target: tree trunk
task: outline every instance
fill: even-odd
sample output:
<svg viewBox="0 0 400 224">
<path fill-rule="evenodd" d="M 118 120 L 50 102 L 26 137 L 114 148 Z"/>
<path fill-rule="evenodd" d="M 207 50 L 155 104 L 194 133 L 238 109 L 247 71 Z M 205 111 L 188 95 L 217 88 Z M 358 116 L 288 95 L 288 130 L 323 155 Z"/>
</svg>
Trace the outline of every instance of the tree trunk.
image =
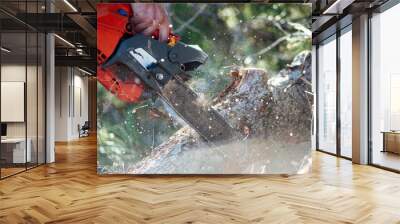
<svg viewBox="0 0 400 224">
<path fill-rule="evenodd" d="M 165 142 L 153 150 L 151 154 L 140 162 L 129 168 L 126 173 L 137 174 L 144 174 L 201 173 L 206 174 L 219 173 L 223 174 L 266 173 L 286 173 L 290 174 L 304 172 L 309 166 L 311 161 L 310 152 L 312 109 L 311 76 L 311 53 L 304 52 L 295 57 L 291 65 L 280 71 L 277 75 L 271 76 L 264 70 L 249 68 L 232 71 L 232 83 L 213 102 L 212 107 L 220 113 L 234 129 L 241 133 L 242 138 L 219 146 L 208 146 L 190 127 L 185 127 L 178 131 Z"/>
</svg>

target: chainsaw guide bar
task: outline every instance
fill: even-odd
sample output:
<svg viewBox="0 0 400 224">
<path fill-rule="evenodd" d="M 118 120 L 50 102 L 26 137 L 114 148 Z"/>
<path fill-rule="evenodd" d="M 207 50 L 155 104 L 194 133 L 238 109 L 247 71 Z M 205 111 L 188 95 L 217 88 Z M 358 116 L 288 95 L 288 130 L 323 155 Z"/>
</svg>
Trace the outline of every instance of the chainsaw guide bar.
<svg viewBox="0 0 400 224">
<path fill-rule="evenodd" d="M 177 114 L 191 127 L 202 137 L 207 141 L 211 143 L 232 139 L 237 134 L 234 130 L 224 119 L 221 115 L 210 106 L 202 105 L 199 101 L 198 95 L 187 86 L 187 85 L 176 79 L 172 79 L 161 90 L 160 96 L 166 103 L 170 105 Z"/>
</svg>

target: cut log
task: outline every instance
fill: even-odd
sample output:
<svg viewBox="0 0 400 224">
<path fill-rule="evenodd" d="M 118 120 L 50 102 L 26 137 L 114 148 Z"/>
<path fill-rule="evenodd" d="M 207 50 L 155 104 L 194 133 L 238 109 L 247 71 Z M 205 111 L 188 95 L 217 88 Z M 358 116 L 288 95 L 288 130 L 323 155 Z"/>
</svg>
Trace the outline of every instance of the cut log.
<svg viewBox="0 0 400 224">
<path fill-rule="evenodd" d="M 247 68 L 232 72 L 233 79 L 231 84 L 213 102 L 212 106 L 235 129 L 243 135 L 242 139 L 237 139 L 219 146 L 211 147 L 205 143 L 195 131 L 188 127 L 184 127 L 159 146 L 154 149 L 150 155 L 138 163 L 128 168 L 125 173 L 134 174 L 197 174 L 202 173 L 206 174 L 219 173 L 231 174 L 250 173 L 286 173 L 290 174 L 304 172 L 310 165 L 312 105 L 311 80 L 311 53 L 304 52 L 295 57 L 291 64 L 274 76 L 269 75 L 266 71 L 254 68 Z"/>
</svg>

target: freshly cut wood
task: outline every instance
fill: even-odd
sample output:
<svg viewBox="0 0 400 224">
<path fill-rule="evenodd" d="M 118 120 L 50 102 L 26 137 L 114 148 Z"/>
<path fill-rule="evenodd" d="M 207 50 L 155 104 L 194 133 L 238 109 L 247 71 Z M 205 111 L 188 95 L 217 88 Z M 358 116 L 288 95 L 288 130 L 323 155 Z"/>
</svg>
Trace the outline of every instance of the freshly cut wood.
<svg viewBox="0 0 400 224">
<path fill-rule="evenodd" d="M 232 83 L 213 101 L 212 106 L 242 136 L 227 143 L 211 147 L 203 141 L 197 133 L 188 126 L 184 127 L 159 146 L 155 148 L 148 157 L 128 169 L 126 173 L 138 174 L 191 173 L 233 173 L 294 173 L 305 172 L 311 163 L 310 153 L 311 143 L 311 129 L 313 97 L 311 91 L 311 53 L 304 52 L 295 57 L 291 64 L 277 74 L 272 76 L 263 70 L 255 68 L 245 68 L 232 71 Z"/>
</svg>

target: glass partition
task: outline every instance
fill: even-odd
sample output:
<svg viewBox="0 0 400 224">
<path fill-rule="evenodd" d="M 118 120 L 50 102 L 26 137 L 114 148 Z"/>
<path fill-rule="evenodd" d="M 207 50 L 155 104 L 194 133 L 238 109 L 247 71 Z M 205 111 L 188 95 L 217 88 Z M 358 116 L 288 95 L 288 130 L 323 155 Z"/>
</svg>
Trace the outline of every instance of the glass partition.
<svg viewBox="0 0 400 224">
<path fill-rule="evenodd" d="M 30 156 L 30 160 L 27 164 L 28 168 L 36 166 L 38 161 L 38 141 L 37 137 L 38 127 L 38 85 L 38 54 L 37 56 L 38 50 L 37 46 L 38 44 L 38 36 L 36 32 L 28 32 L 27 35 L 27 50 L 28 54 L 27 69 L 27 79 L 26 83 L 27 93 L 26 103 L 27 105 L 26 109 L 27 113 L 27 150 L 31 151 Z"/>
<path fill-rule="evenodd" d="M 1 179 L 37 166 L 45 162 L 45 71 L 45 35 L 38 30 L 17 19 L 26 15 L 25 12 L 32 13 L 38 13 L 43 11 L 44 1 L 1 1 L 0 7 L 5 7 L 13 13 L 7 14 L 0 11 L 0 44 L 1 48 L 0 67 L 0 89 L 1 95 L 0 99 L 1 123 L 0 166 L 0 177 Z"/>
<path fill-rule="evenodd" d="M 44 33 L 38 33 L 38 56 L 37 73 L 38 71 L 37 78 L 37 103 L 38 101 L 37 110 L 37 116 L 38 114 L 37 121 L 37 161 L 39 165 L 44 164 L 46 160 L 45 141 L 45 101 L 46 97 L 45 95 L 46 91 L 45 90 L 46 86 L 45 81 L 46 81 L 45 76 L 46 55 L 45 48 L 46 41 Z"/>
<path fill-rule="evenodd" d="M 26 162 L 31 162 L 31 152 L 26 140 L 27 129 L 26 122 L 26 81 L 27 69 L 26 62 L 27 58 L 26 37 L 26 32 L 21 33 L 2 33 L 1 38 L 2 53 L 1 62 L 1 114 L 2 134 L 1 145 L 2 167 L 1 173 L 3 177 L 9 176 L 22 171 L 26 170 Z"/>
</svg>

